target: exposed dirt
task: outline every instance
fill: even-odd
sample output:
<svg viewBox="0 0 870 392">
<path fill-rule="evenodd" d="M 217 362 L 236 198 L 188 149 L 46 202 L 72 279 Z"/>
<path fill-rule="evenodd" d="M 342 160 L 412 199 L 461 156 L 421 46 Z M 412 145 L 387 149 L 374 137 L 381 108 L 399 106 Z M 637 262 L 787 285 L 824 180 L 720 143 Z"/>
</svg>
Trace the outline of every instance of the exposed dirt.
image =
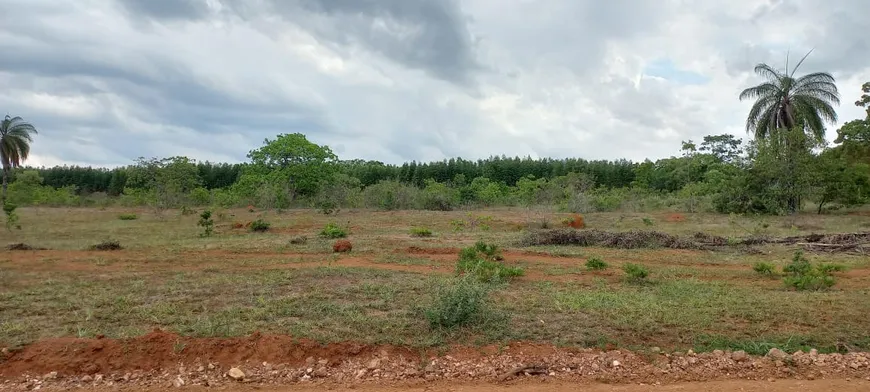
<svg viewBox="0 0 870 392">
<path fill-rule="evenodd" d="M 686 381 L 800 379 L 849 379 L 858 382 L 870 378 L 870 353 L 831 354 L 803 353 L 788 354 L 774 350 L 766 357 L 749 356 L 742 352 L 684 353 L 637 353 L 621 350 L 566 349 L 542 344 L 512 343 L 506 347 L 455 347 L 441 354 L 391 346 L 371 346 L 350 342 L 322 345 L 312 341 L 284 336 L 255 334 L 248 337 L 222 339 L 212 338 L 187 338 L 158 330 L 143 336 L 129 339 L 55 339 L 36 342 L 19 351 L 7 352 L 0 361 L 0 389 L 26 389 L 99 385 L 129 388 L 190 385 L 211 386 L 246 384 L 250 385 L 316 383 L 365 385 L 391 383 L 412 383 L 477 382 L 500 383 L 532 379 L 541 382 L 553 382 L 629 384 L 672 384 Z"/>
</svg>

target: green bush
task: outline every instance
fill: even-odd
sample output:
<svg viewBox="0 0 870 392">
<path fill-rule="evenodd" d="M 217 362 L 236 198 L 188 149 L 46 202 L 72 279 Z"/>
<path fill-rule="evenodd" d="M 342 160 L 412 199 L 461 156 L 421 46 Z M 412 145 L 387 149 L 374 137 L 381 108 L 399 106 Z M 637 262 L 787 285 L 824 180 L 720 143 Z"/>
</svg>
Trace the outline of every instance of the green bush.
<svg viewBox="0 0 870 392">
<path fill-rule="evenodd" d="M 801 291 L 806 290 L 816 291 L 825 290 L 833 286 L 836 282 L 831 273 L 838 269 L 842 270 L 842 266 L 829 264 L 815 265 L 811 264 L 803 255 L 802 251 L 798 250 L 794 254 L 792 262 L 783 268 L 783 272 L 788 275 L 783 280 L 785 285 Z"/>
<path fill-rule="evenodd" d="M 629 263 L 623 264 L 623 271 L 627 274 L 626 278 L 629 282 L 636 283 L 640 283 L 645 281 L 649 274 L 648 270 L 645 266 Z"/>
<path fill-rule="evenodd" d="M 646 226 L 653 226 L 654 224 L 654 223 L 651 218 L 645 217 L 641 219 Z"/>
<path fill-rule="evenodd" d="M 201 237 L 207 237 L 211 236 L 213 232 L 214 222 L 211 217 L 212 213 L 210 210 L 206 210 L 201 213 L 200 218 L 197 224 L 198 226 L 203 227 L 203 233 L 200 234 Z"/>
<path fill-rule="evenodd" d="M 431 237 L 433 234 L 431 230 L 427 228 L 423 227 L 415 227 L 410 230 L 410 235 L 413 237 Z"/>
<path fill-rule="evenodd" d="M 422 311 L 431 329 L 449 329 L 478 323 L 486 319 L 485 315 L 491 311 L 488 297 L 490 289 L 487 285 L 477 280 L 466 277 L 455 278 L 447 284 L 440 285 L 433 301 Z"/>
<path fill-rule="evenodd" d="M 8 201 L 3 204 L 3 210 L 6 218 L 5 223 L 7 230 L 11 231 L 12 228 L 16 228 L 20 230 L 21 226 L 18 224 L 19 218 L 16 212 L 17 205 L 8 202 Z"/>
<path fill-rule="evenodd" d="M 270 227 L 270 223 L 266 222 L 262 218 L 258 218 L 258 219 L 250 223 L 249 230 L 252 232 L 263 232 L 268 231 Z"/>
<path fill-rule="evenodd" d="M 510 280 L 515 277 L 521 276 L 525 273 L 521 268 L 517 267 L 508 266 L 500 261 L 502 258 L 497 246 L 479 242 L 473 247 L 465 248 L 460 251 L 459 257 L 456 268 L 458 274 L 467 274 L 476 276 L 480 281 L 496 283 Z"/>
<path fill-rule="evenodd" d="M 757 273 L 761 275 L 770 276 L 774 275 L 775 271 L 774 270 L 775 266 L 773 264 L 764 262 L 758 262 L 753 265 L 753 270 Z"/>
<path fill-rule="evenodd" d="M 329 222 L 320 233 L 321 237 L 332 239 L 343 238 L 347 237 L 348 234 L 346 230 L 333 222 Z"/>
<path fill-rule="evenodd" d="M 139 217 L 135 214 L 131 213 L 126 213 L 124 214 L 120 214 L 118 217 L 119 220 L 124 220 L 126 221 L 131 220 L 135 220 Z"/>
<path fill-rule="evenodd" d="M 589 258 L 585 264 L 587 270 L 605 270 L 610 266 L 606 262 L 601 259 L 596 257 L 591 257 L 593 258 Z"/>
</svg>

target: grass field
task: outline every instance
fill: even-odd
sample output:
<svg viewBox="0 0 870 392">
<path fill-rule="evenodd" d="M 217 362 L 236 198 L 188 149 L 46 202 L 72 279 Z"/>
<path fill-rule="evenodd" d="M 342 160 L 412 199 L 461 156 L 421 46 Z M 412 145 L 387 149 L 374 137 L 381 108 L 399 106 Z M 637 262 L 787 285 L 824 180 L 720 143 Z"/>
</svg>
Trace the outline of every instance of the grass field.
<svg viewBox="0 0 870 392">
<path fill-rule="evenodd" d="M 870 350 L 870 263 L 867 257 L 845 254 L 806 254 L 811 261 L 840 263 L 847 269 L 834 273 L 837 283 L 825 292 L 787 290 L 781 278 L 758 275 L 751 267 L 761 260 L 781 267 L 791 260 L 795 246 L 766 245 L 751 253 L 737 248 L 714 251 L 662 249 L 620 249 L 562 246 L 517 247 L 529 223 L 559 225 L 566 214 L 514 209 L 441 212 L 405 211 L 398 212 L 344 211 L 330 217 L 309 209 L 282 212 L 216 211 L 214 236 L 201 239 L 198 214 L 182 215 L 179 211 L 71 209 L 20 209 L 22 230 L 0 231 L 0 245 L 22 242 L 45 250 L 0 252 L 0 347 L 18 347 L 40 339 L 64 336 L 138 336 L 158 327 L 191 336 L 239 336 L 257 331 L 312 338 L 325 342 L 349 340 L 420 347 L 524 341 L 549 342 L 557 345 L 709 350 L 731 348 L 760 354 L 774 345 L 788 350 L 807 346 L 830 352 L 845 347 Z M 870 216 L 855 214 L 754 218 L 705 215 L 600 213 L 584 215 L 587 227 L 610 231 L 655 230 L 683 236 L 701 232 L 734 238 L 761 232 L 772 236 L 867 231 Z M 459 250 L 480 240 L 502 246 L 506 264 L 523 267 L 524 275 L 492 292 L 493 308 L 480 326 L 453 330 L 432 330 L 421 314 L 441 284 L 454 275 Z M 331 240 L 317 235 L 329 221 L 349 228 L 353 252 L 334 255 Z M 646 284 L 627 283 L 621 267 L 627 263 L 645 265 L 651 273 Z M 272 224 L 265 234 L 232 227 L 262 218 Z M 86 250 L 92 245 L 108 239 L 118 240 L 124 249 L 115 251 Z M 592 256 L 610 264 L 607 270 L 589 272 L 583 264 Z M 414 226 L 431 229 L 433 237 L 411 236 Z M 306 243 L 291 244 L 291 238 L 306 236 Z M 136 213 L 136 219 L 118 219 L 121 214 Z"/>
</svg>

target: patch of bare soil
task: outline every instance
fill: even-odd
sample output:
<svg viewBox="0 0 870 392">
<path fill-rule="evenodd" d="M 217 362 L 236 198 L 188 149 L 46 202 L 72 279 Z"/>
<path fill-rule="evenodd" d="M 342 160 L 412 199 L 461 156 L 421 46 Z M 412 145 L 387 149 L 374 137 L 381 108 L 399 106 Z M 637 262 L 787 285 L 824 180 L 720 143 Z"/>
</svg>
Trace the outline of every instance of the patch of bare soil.
<svg viewBox="0 0 870 392">
<path fill-rule="evenodd" d="M 229 338 L 188 338 L 158 330 L 140 337 L 125 339 L 87 339 L 65 338 L 40 341 L 17 351 L 5 351 L 0 356 L 0 389 L 72 388 L 82 386 L 146 387 L 199 386 L 286 384 L 312 385 L 308 383 L 360 384 L 408 382 L 429 383 L 481 382 L 500 383 L 529 379 L 579 383 L 600 382 L 615 384 L 668 384 L 685 381 L 849 378 L 859 380 L 870 378 L 870 353 L 833 354 L 803 353 L 788 354 L 774 349 L 765 357 L 749 356 L 742 352 L 682 353 L 638 353 L 622 350 L 573 349 L 518 342 L 501 348 L 493 346 L 479 348 L 455 347 L 440 355 L 387 345 L 376 346 L 347 342 L 323 345 L 313 341 L 288 336 L 255 334 L 247 337 Z"/>
</svg>

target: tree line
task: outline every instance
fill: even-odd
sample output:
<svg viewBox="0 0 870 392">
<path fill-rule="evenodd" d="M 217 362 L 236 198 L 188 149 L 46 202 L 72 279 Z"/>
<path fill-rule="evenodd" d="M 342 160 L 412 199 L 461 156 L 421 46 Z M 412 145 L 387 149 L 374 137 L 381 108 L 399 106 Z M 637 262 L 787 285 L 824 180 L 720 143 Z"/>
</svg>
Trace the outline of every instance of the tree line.
<svg viewBox="0 0 870 392">
<path fill-rule="evenodd" d="M 838 131 L 833 146 L 825 142 L 826 124 L 835 123 L 839 94 L 831 74 L 815 73 L 794 77 L 802 61 L 791 70 L 779 71 L 763 63 L 754 69 L 765 81 L 742 92 L 738 98 L 754 101 L 746 120 L 746 131 L 754 137 L 746 142 L 729 134 L 705 136 L 702 141 L 683 141 L 680 155 L 654 161 L 632 162 L 627 160 L 541 159 L 498 156 L 473 161 L 457 158 L 434 162 L 410 162 L 398 166 L 376 161 L 342 160 L 327 146 L 316 145 L 299 133 L 281 134 L 248 153 L 248 162 L 235 164 L 194 161 L 186 157 L 140 158 L 130 165 L 110 169 L 70 166 L 36 168 L 23 166 L 36 128 L 20 119 L 7 117 L 0 126 L 0 149 L 3 166 L 3 200 L 6 207 L 6 187 L 9 183 L 9 202 L 16 205 L 149 205 L 160 209 L 198 204 L 228 207 L 254 205 L 270 209 L 312 205 L 327 212 L 346 207 L 365 207 L 385 209 L 415 208 L 446 210 L 467 206 L 514 205 L 549 205 L 573 212 L 668 208 L 677 210 L 783 214 L 811 206 L 818 212 L 866 204 L 870 195 L 870 82 L 862 86 L 863 94 L 855 104 L 868 109 L 867 117 L 847 122 Z"/>
</svg>

